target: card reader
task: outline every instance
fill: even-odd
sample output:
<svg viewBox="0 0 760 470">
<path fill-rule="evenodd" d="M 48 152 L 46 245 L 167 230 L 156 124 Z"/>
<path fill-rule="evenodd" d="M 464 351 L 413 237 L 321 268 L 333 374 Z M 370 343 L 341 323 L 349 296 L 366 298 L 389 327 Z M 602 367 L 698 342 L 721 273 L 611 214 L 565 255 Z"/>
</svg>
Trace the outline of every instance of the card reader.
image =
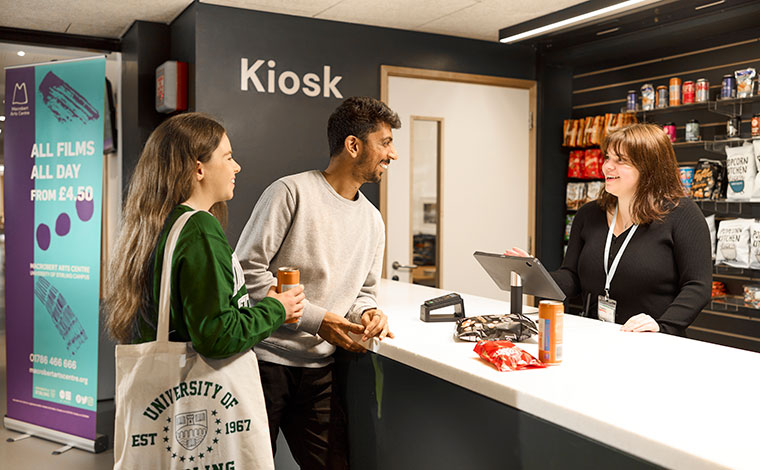
<svg viewBox="0 0 760 470">
<path fill-rule="evenodd" d="M 465 317 L 464 305 L 463 300 L 459 294 L 455 293 L 451 293 L 443 296 L 427 300 L 421 305 L 420 312 L 420 320 L 427 322 L 435 322 L 454 321 Z M 450 306 L 454 306 L 454 314 L 432 314 L 431 311 Z"/>
</svg>

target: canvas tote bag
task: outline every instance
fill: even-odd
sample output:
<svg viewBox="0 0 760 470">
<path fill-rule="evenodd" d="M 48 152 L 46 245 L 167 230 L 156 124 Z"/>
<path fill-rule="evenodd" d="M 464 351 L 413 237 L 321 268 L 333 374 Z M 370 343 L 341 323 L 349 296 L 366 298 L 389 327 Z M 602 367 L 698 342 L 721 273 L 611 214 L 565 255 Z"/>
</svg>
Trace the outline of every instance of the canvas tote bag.
<svg viewBox="0 0 760 470">
<path fill-rule="evenodd" d="M 191 343 L 168 341 L 170 311 L 171 269 L 173 251 L 183 226 L 196 211 L 180 215 L 169 233 L 164 255 L 160 295 L 157 341 L 139 344 L 116 346 L 116 385 L 115 398 L 116 410 L 114 448 L 115 469 L 182 469 L 217 470 L 274 469 L 267 417 L 256 355 L 252 350 L 219 360 L 203 357 L 194 350 Z"/>
</svg>

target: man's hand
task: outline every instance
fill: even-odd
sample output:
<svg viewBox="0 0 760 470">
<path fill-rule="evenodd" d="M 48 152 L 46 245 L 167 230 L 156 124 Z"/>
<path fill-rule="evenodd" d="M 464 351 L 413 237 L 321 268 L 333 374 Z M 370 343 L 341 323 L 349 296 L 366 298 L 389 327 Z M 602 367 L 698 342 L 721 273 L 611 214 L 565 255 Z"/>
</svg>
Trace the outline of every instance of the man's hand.
<svg viewBox="0 0 760 470">
<path fill-rule="evenodd" d="M 361 334 L 366 330 L 364 326 L 353 323 L 340 316 L 330 312 L 326 312 L 317 334 L 323 339 L 329 343 L 352 352 L 366 352 L 366 349 L 359 343 L 350 338 L 348 334 L 350 332 L 357 334 Z"/>
<path fill-rule="evenodd" d="M 381 310 L 372 308 L 364 311 L 361 316 L 361 320 L 364 327 L 364 334 L 361 341 L 366 341 L 370 338 L 375 337 L 382 341 L 387 336 L 391 338 L 395 337 L 393 333 L 389 331 L 387 317 Z"/>
</svg>

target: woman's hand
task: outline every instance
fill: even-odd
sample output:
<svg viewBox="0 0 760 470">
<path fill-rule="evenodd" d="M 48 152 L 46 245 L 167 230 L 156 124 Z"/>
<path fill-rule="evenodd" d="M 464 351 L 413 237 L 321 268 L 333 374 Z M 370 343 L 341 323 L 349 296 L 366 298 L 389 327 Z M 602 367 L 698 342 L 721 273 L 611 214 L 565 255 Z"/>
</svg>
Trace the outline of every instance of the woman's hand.
<svg viewBox="0 0 760 470">
<path fill-rule="evenodd" d="M 274 298 L 281 302 L 285 309 L 286 313 L 286 323 L 295 323 L 303 314 L 305 294 L 303 293 L 304 289 L 303 284 L 281 293 L 277 293 L 274 286 L 270 287 L 267 296 Z"/>
<path fill-rule="evenodd" d="M 641 313 L 630 318 L 620 329 L 621 331 L 636 332 L 659 332 L 660 330 L 659 324 L 650 316 L 644 313 Z"/>
<path fill-rule="evenodd" d="M 509 249 L 505 251 L 504 255 L 510 256 L 525 257 L 531 257 L 531 255 L 525 251 L 517 247 L 513 247 L 510 251 Z"/>
</svg>

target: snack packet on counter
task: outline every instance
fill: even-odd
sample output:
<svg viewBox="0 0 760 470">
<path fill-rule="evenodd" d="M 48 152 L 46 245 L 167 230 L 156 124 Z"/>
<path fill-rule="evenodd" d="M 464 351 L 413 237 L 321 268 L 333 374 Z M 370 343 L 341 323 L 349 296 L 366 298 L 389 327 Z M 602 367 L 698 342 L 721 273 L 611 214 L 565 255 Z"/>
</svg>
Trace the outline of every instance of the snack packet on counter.
<svg viewBox="0 0 760 470">
<path fill-rule="evenodd" d="M 479 341 L 473 350 L 483 359 L 491 363 L 500 371 L 504 372 L 514 370 L 519 370 L 533 368 L 543 368 L 548 365 L 542 363 L 525 351 L 508 341 Z"/>
<path fill-rule="evenodd" d="M 538 328 L 534 321 L 523 315 L 511 314 L 504 315 L 483 315 L 472 317 L 468 317 L 457 320 L 456 331 L 454 335 L 459 340 L 476 342 L 483 340 L 504 340 L 520 342 L 528 339 L 532 336 L 538 334 Z"/>
</svg>

